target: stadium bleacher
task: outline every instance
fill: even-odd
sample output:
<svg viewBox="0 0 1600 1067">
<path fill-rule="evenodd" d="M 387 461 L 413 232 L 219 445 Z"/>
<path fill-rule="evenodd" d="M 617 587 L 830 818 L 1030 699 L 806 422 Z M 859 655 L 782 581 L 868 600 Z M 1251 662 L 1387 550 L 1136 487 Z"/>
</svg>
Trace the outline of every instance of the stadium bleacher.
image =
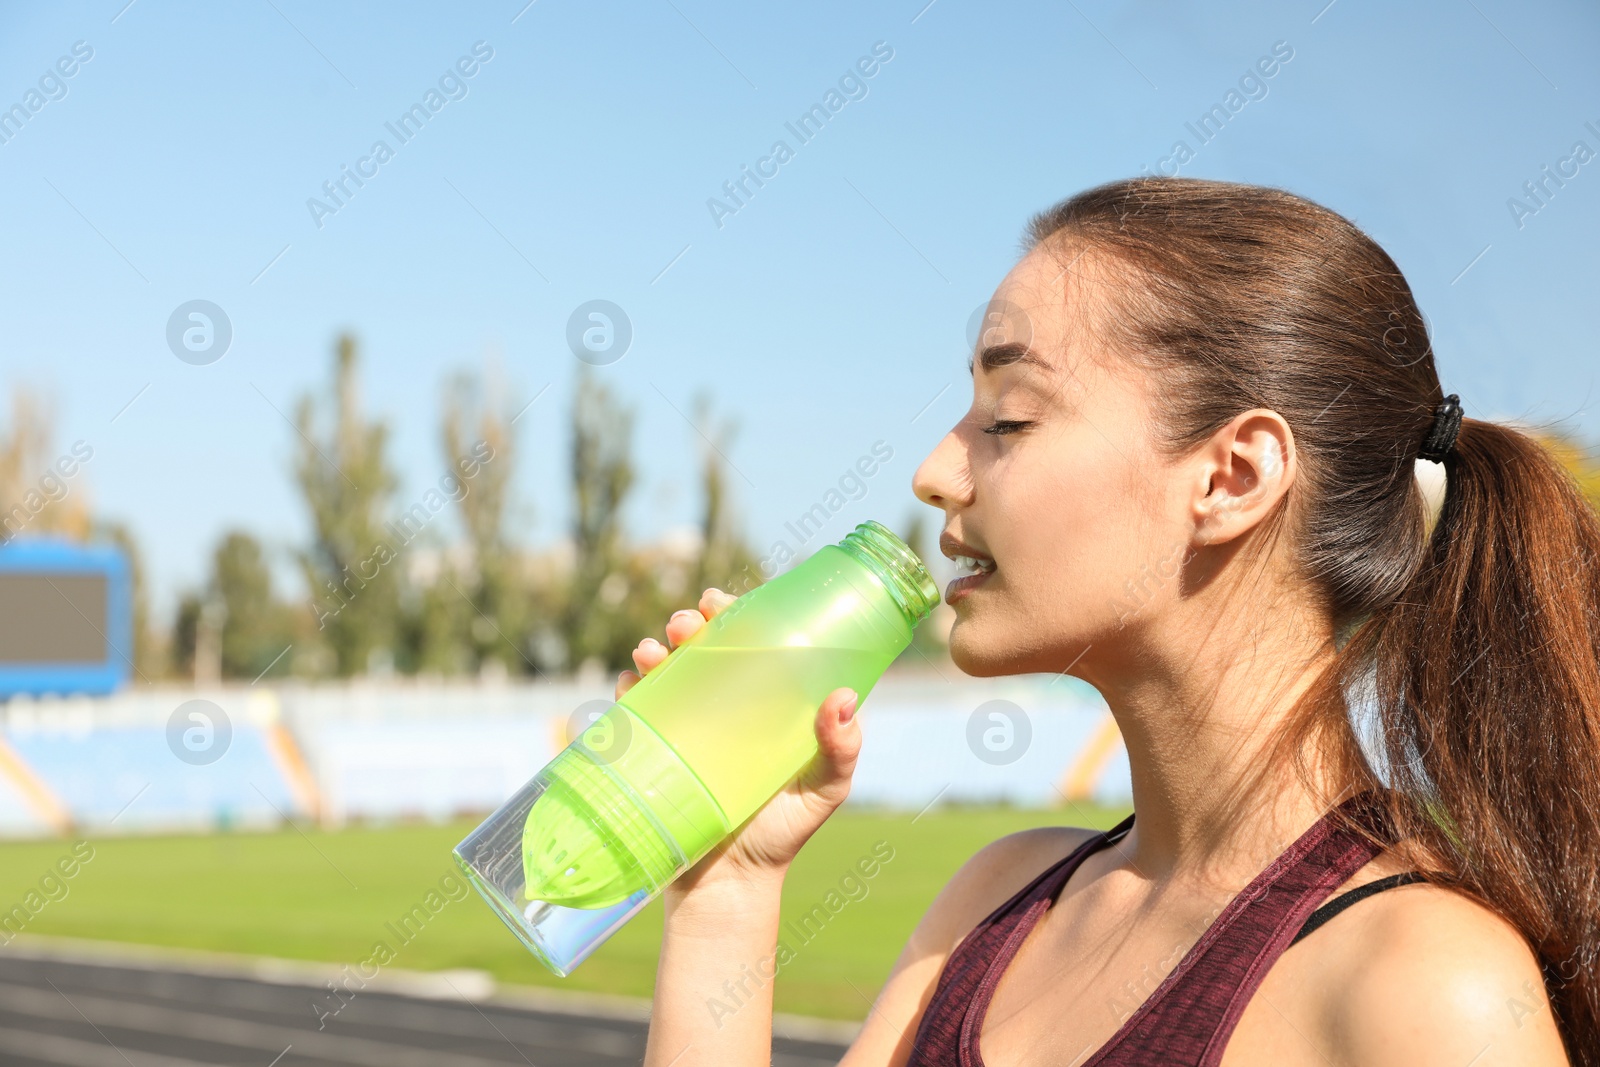
<svg viewBox="0 0 1600 1067">
<path fill-rule="evenodd" d="M 575 683 L 504 684 L 356 683 L 195 689 L 142 687 L 106 697 L 15 697 L 0 708 L 0 835 L 40 836 L 82 827 L 104 833 L 176 832 L 275 826 L 290 818 L 336 826 L 350 821 L 437 820 L 492 810 L 568 743 L 575 708 L 606 695 Z M 1044 675 L 985 680 L 890 674 L 862 706 L 866 740 L 849 803 L 916 812 L 934 802 L 1055 806 L 1066 800 L 1122 801 L 1129 795 L 1127 758 L 1100 699 L 1080 683 Z M 193 700 L 209 700 L 227 721 L 226 749 L 206 763 L 185 759 L 175 745 L 172 723 L 180 707 Z M 1003 740 L 998 752 L 980 752 L 980 738 Z"/>
</svg>

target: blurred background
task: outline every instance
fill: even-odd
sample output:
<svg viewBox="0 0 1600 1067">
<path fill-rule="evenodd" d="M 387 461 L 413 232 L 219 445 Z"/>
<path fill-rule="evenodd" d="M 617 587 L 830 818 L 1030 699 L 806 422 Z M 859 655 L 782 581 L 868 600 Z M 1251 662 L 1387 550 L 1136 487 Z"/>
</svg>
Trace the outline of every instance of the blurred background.
<svg viewBox="0 0 1600 1067">
<path fill-rule="evenodd" d="M 116 0 L 0 9 L 0 188 L 9 207 L 0 280 L 0 993 L 0 1050 L 9 1062 L 332 1063 L 637 1062 L 661 929 L 656 906 L 563 981 L 541 970 L 477 898 L 448 895 L 449 848 L 603 709 L 631 648 L 709 585 L 743 593 L 874 518 L 906 537 L 943 582 L 954 574 L 935 544 L 942 517 L 913 499 L 911 473 L 969 403 L 965 366 L 988 295 L 1014 261 L 1028 216 L 1088 186 L 1141 173 L 1211 177 L 1285 187 L 1353 218 L 1399 262 L 1430 321 L 1444 384 L 1472 414 L 1530 426 L 1600 500 L 1594 323 L 1600 207 L 1600 12 L 1582 3 L 1420 2 L 975 4 L 954 0 L 754 7 L 699 0 L 338 7 L 283 0 L 209 4 Z M 943 605 L 865 703 L 866 750 L 850 801 L 808 847 L 786 889 L 786 915 L 811 915 L 861 855 L 886 842 L 895 859 L 810 936 L 775 980 L 782 1063 L 832 1062 L 942 881 L 985 842 L 1024 825 L 1108 825 L 1127 811 L 1127 757 L 1095 692 L 1063 676 L 967 680 L 947 658 Z"/>
</svg>

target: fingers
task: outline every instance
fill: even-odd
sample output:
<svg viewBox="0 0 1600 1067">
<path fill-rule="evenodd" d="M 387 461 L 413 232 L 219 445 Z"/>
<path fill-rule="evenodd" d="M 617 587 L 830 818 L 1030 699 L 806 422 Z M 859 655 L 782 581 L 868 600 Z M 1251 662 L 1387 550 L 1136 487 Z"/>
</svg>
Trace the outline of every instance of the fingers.
<svg viewBox="0 0 1600 1067">
<path fill-rule="evenodd" d="M 704 626 L 705 622 L 723 610 L 737 598 L 733 595 L 711 586 L 704 591 L 696 609 L 684 609 L 674 613 L 669 619 L 665 629 L 669 648 L 675 648 L 690 638 Z"/>
<path fill-rule="evenodd" d="M 700 611 L 693 609 L 684 609 L 673 614 L 667 622 L 665 632 L 669 647 L 675 648 L 683 643 L 704 626 L 707 620 Z"/>
<path fill-rule="evenodd" d="M 839 688 L 829 694 L 818 711 L 815 726 L 819 749 L 818 757 L 810 764 L 799 780 L 802 795 L 811 794 L 824 815 L 836 808 L 848 795 L 851 779 L 858 759 L 862 741 L 860 726 L 855 714 L 859 701 L 856 693 L 848 688 Z"/>
<path fill-rule="evenodd" d="M 698 606 L 701 614 L 708 619 L 712 617 L 737 599 L 736 596 L 714 587 L 704 590 Z"/>
<path fill-rule="evenodd" d="M 653 638 L 645 638 L 631 654 L 637 671 L 624 671 L 619 675 L 614 699 L 618 699 L 646 674 L 665 660 L 671 649 L 676 648 L 702 629 L 708 620 L 734 601 L 737 597 L 713 587 L 704 590 L 697 609 L 684 609 L 674 613 L 669 619 L 665 628 L 667 644 L 663 645 Z"/>
<path fill-rule="evenodd" d="M 632 659 L 641 676 L 660 664 L 667 656 L 669 650 L 659 642 L 652 638 L 647 637 L 632 651 Z"/>
</svg>

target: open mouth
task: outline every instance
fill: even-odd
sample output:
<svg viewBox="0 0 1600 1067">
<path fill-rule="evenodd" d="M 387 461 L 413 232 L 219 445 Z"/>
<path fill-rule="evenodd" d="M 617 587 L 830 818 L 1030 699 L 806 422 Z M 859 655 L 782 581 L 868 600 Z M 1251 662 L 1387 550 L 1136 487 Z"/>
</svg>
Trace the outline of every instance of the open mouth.
<svg viewBox="0 0 1600 1067">
<path fill-rule="evenodd" d="M 995 561 L 986 558 L 960 555 L 951 556 L 963 573 L 948 583 L 945 593 L 945 602 L 952 605 L 988 580 L 996 569 Z"/>
</svg>

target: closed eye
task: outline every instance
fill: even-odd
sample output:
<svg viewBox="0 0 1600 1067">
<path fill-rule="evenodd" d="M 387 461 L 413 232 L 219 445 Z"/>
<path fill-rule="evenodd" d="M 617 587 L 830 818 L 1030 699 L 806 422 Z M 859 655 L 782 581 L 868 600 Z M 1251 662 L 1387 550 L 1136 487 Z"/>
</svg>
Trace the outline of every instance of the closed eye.
<svg viewBox="0 0 1600 1067">
<path fill-rule="evenodd" d="M 983 429 L 985 434 L 1000 435 L 1013 433 L 1030 425 L 1028 421 L 1012 420 L 997 420 L 994 424 Z"/>
</svg>

